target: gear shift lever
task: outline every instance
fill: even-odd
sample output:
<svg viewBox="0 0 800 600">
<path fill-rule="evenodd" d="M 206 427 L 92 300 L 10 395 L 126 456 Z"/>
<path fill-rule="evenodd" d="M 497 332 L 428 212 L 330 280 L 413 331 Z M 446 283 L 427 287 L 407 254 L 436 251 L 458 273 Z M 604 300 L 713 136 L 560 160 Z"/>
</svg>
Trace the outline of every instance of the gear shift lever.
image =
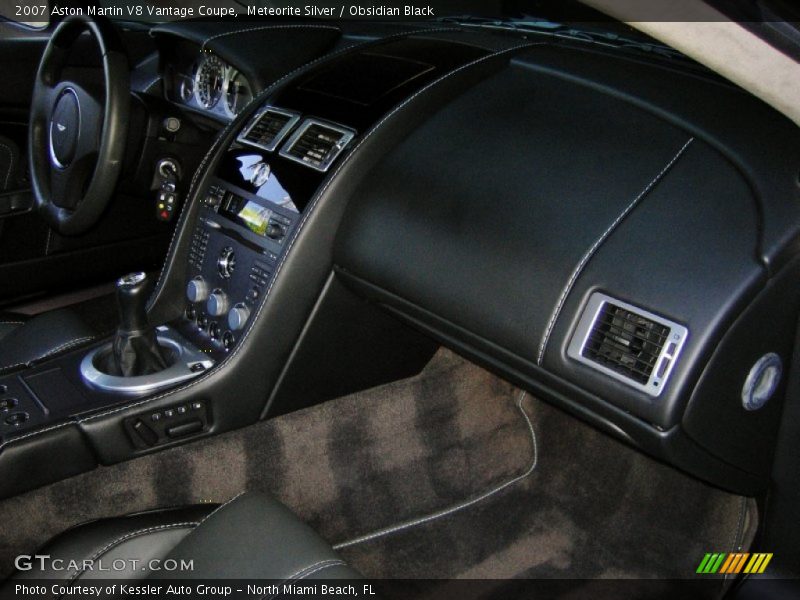
<svg viewBox="0 0 800 600">
<path fill-rule="evenodd" d="M 117 300 L 120 317 L 120 325 L 115 335 L 107 367 L 109 373 L 127 377 L 151 374 L 167 368 L 168 362 L 156 338 L 155 330 L 149 325 L 146 312 L 146 306 L 148 282 L 146 274 L 141 272 L 124 275 L 117 282 Z"/>
</svg>

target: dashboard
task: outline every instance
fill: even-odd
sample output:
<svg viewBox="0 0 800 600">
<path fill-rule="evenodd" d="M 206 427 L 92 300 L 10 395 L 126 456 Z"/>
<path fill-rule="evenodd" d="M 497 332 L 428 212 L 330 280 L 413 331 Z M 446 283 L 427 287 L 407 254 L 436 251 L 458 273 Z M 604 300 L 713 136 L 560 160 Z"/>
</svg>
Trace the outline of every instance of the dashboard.
<svg viewBox="0 0 800 600">
<path fill-rule="evenodd" d="M 800 306 L 795 280 L 800 264 L 788 240 L 797 239 L 800 214 L 786 198 L 797 194 L 793 146 L 784 121 L 760 103 L 713 78 L 562 44 L 539 44 L 505 57 L 502 40 L 458 32 L 379 41 L 314 65 L 289 79 L 259 105 L 238 111 L 257 90 L 247 75 L 235 81 L 242 65 L 195 43 L 182 46 L 168 63 L 170 93 L 191 108 L 237 121 L 199 188 L 202 199 L 184 233 L 185 256 L 173 266 L 173 298 L 180 297 L 180 332 L 224 364 L 251 335 L 264 343 L 250 369 L 281 374 L 278 383 L 266 382 L 273 398 L 311 396 L 301 384 L 292 394 L 283 392 L 291 367 L 284 358 L 308 354 L 296 332 L 309 330 L 306 315 L 318 313 L 330 274 L 353 294 L 630 444 L 727 489 L 752 490 L 763 484 L 779 419 L 785 383 L 779 373 L 791 354 L 793 311 L 777 310 L 783 299 Z M 752 140 L 767 136 L 776 150 L 769 158 L 754 155 Z M 443 73 L 451 73 L 433 94 L 420 93 Z M 395 109 L 402 115 L 371 133 Z M 752 126 L 735 119 L 743 111 L 753 116 Z"/>
<path fill-rule="evenodd" d="M 523 42 L 519 38 L 451 29 L 355 39 L 328 27 L 221 33 L 203 24 L 174 23 L 154 27 L 166 100 L 218 125 L 230 121 L 197 171 L 149 311 L 151 321 L 172 327 L 216 363 L 189 384 L 79 421 L 106 464 L 154 449 L 145 442 L 133 450 L 119 423 L 202 397 L 214 424 L 198 435 L 215 434 L 418 372 L 440 343 L 604 431 L 699 478 L 738 493 L 753 494 L 766 487 L 783 405 L 800 299 L 800 188 L 797 184 L 800 138 L 797 128 L 763 102 L 708 74 L 575 41 Z"/>
</svg>

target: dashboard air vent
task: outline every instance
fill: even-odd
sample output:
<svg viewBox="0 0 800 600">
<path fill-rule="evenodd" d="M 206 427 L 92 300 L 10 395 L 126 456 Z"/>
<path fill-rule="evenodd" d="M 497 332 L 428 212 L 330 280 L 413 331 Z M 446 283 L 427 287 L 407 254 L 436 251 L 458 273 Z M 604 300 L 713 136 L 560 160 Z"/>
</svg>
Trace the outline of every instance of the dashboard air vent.
<svg viewBox="0 0 800 600">
<path fill-rule="evenodd" d="M 322 122 L 314 119 L 306 119 L 298 129 L 284 145 L 280 152 L 280 155 L 320 171 L 326 171 L 355 135 L 354 131 L 340 126 Z"/>
<path fill-rule="evenodd" d="M 269 151 L 274 151 L 281 141 L 300 119 L 300 115 L 290 111 L 273 107 L 266 107 L 257 114 L 239 136 L 238 141 Z"/>
<path fill-rule="evenodd" d="M 568 355 L 573 358 L 654 396 L 659 396 L 675 363 L 688 332 L 684 327 L 639 308 L 596 292 L 590 299 L 568 349 Z"/>
</svg>

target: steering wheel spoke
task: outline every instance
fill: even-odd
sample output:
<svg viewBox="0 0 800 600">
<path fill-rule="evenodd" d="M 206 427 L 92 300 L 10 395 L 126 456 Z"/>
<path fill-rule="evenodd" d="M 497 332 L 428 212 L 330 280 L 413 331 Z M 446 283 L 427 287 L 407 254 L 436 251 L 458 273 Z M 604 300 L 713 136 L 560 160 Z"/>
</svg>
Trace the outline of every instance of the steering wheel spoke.
<svg viewBox="0 0 800 600">
<path fill-rule="evenodd" d="M 37 74 L 32 103 L 29 148 L 32 187 L 38 210 L 50 226 L 67 235 L 83 233 L 96 223 L 113 195 L 120 172 L 127 135 L 130 94 L 128 64 L 119 35 L 108 20 L 77 16 L 67 18 L 56 28 L 46 48 Z M 72 45 L 85 30 L 96 38 L 102 60 L 103 86 L 96 90 L 92 86 L 62 79 L 62 75 L 68 62 Z"/>
</svg>

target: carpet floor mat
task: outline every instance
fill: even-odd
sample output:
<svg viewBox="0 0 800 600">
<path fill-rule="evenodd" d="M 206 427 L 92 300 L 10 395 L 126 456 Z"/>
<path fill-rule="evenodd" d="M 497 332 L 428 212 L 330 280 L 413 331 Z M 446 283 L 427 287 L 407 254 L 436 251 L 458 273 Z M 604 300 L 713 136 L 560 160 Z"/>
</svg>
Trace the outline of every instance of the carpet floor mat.
<svg viewBox="0 0 800 600">
<path fill-rule="evenodd" d="M 325 403 L 229 433 L 86 473 L 0 502 L 0 571 L 7 576 L 17 555 L 34 551 L 51 537 L 72 526 L 90 520 L 163 507 L 223 501 L 244 490 L 268 491 L 286 504 L 335 546 L 352 564 L 370 578 L 666 578 L 690 576 L 706 551 L 728 551 L 749 545 L 756 516 L 749 501 L 698 482 L 619 443 L 447 351 L 440 351 L 421 375 Z"/>
</svg>

